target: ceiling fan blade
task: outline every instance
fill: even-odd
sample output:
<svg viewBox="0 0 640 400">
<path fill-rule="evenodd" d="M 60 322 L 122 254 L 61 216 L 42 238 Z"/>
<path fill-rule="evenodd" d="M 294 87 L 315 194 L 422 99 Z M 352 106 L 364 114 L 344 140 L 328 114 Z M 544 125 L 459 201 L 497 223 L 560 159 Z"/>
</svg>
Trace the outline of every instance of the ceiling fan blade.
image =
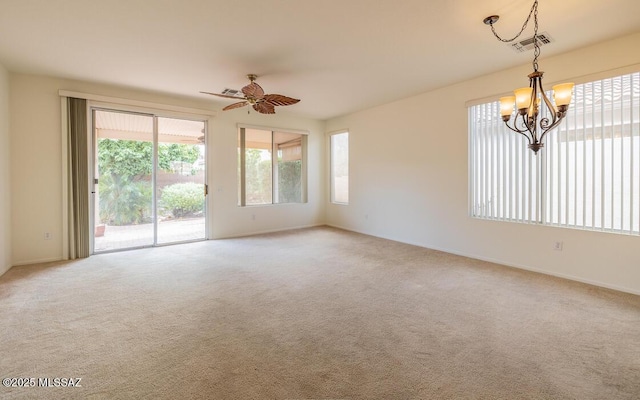
<svg viewBox="0 0 640 400">
<path fill-rule="evenodd" d="M 247 101 L 241 101 L 243 102 L 234 103 L 227 106 L 223 108 L 223 111 L 244 107 L 250 103 Z"/>
<path fill-rule="evenodd" d="M 275 114 L 275 106 L 271 104 L 263 101 L 257 103 L 253 105 L 254 110 L 258 111 L 259 113 L 266 114 Z"/>
<path fill-rule="evenodd" d="M 225 98 L 238 99 L 245 99 L 244 97 L 240 97 L 236 96 L 227 95 L 216 93 L 201 91 L 200 93 L 212 95 Z"/>
<path fill-rule="evenodd" d="M 242 92 L 244 93 L 246 97 L 251 98 L 253 98 L 257 100 L 262 98 L 264 95 L 264 91 L 257 83 L 253 82 L 249 84 L 242 88 Z"/>
<path fill-rule="evenodd" d="M 277 94 L 266 94 L 263 98 L 264 101 L 275 106 L 285 106 L 295 104 L 301 100 Z"/>
</svg>

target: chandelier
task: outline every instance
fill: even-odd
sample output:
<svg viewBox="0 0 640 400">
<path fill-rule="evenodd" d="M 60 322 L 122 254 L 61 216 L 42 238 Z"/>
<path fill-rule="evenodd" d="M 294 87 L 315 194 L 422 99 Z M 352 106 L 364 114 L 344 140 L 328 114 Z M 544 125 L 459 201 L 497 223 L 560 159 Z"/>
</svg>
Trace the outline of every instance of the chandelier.
<svg viewBox="0 0 640 400">
<path fill-rule="evenodd" d="M 526 137 L 528 141 L 528 147 L 536 154 L 544 146 L 543 141 L 545 135 L 559 124 L 566 115 L 572 97 L 573 83 L 563 83 L 552 87 L 554 103 L 550 101 L 543 88 L 542 83 L 543 72 L 538 70 L 538 59 L 540 52 L 538 37 L 538 0 L 535 0 L 529 14 L 520 31 L 516 36 L 510 39 L 504 39 L 496 33 L 494 25 L 499 19 L 499 15 L 493 15 L 485 18 L 483 22 L 490 26 L 495 37 L 502 42 L 512 42 L 521 35 L 533 15 L 534 23 L 534 32 L 533 41 L 534 45 L 533 72 L 528 75 L 529 81 L 529 86 L 514 90 L 514 96 L 508 96 L 500 98 L 500 112 L 505 125 L 511 130 Z M 548 110 L 543 117 L 540 112 L 543 106 Z M 509 123 L 514 112 L 514 104 L 517 111 L 513 121 Z"/>
</svg>

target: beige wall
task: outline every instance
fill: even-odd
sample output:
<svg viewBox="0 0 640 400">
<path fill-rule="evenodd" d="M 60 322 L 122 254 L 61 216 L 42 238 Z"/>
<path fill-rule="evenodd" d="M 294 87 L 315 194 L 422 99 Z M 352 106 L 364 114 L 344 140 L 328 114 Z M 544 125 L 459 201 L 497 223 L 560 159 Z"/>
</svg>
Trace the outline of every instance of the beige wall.
<svg viewBox="0 0 640 400">
<path fill-rule="evenodd" d="M 208 161 L 208 182 L 210 186 L 209 207 L 211 215 L 209 230 L 213 238 L 316 225 L 324 222 L 324 176 L 321 165 L 324 152 L 324 123 L 310 119 L 287 116 L 286 110 L 270 117 L 245 110 L 222 112 L 209 120 Z M 62 162 L 60 89 L 120 98 L 208 110 L 221 110 L 220 104 L 108 86 L 31 75 L 11 74 L 10 108 L 12 117 L 11 142 L 11 178 L 12 188 L 11 195 L 13 219 L 12 264 L 16 265 L 62 259 Z M 237 207 L 237 128 L 236 123 L 249 124 L 309 131 L 309 173 L 308 203 L 302 204 L 244 208 Z M 44 240 L 44 231 L 52 234 L 52 240 Z"/>
<path fill-rule="evenodd" d="M 0 276 L 11 267 L 11 215 L 10 200 L 11 184 L 10 171 L 11 167 L 10 154 L 10 129 L 9 94 L 10 89 L 9 80 L 9 75 L 5 68 L 0 63 Z"/>
<path fill-rule="evenodd" d="M 529 64 L 481 77 L 382 106 L 327 121 L 327 132 L 348 128 L 350 135 L 350 202 L 349 206 L 331 205 L 327 206 L 327 222 L 336 226 L 427 247 L 580 280 L 640 294 L 640 237 L 472 219 L 468 216 L 467 101 L 490 96 L 494 98 L 526 83 L 531 68 Z M 545 87 L 557 81 L 576 80 L 586 75 L 637 64 L 640 71 L 640 33 L 551 58 L 541 57 L 540 66 L 545 73 Z M 553 241 L 564 241 L 564 251 L 553 251 Z"/>
</svg>

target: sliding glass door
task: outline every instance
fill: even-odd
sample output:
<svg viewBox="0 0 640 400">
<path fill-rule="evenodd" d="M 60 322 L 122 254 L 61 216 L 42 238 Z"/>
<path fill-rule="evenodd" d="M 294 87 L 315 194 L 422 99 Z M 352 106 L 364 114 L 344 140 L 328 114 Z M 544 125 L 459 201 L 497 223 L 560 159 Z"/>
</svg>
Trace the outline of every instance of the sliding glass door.
<svg viewBox="0 0 640 400">
<path fill-rule="evenodd" d="M 159 117 L 151 114 L 132 113 L 110 110 L 94 109 L 92 113 L 93 118 L 95 151 L 94 164 L 94 231 L 93 252 L 100 252 L 206 239 L 205 132 L 205 122 L 183 119 Z"/>
</svg>

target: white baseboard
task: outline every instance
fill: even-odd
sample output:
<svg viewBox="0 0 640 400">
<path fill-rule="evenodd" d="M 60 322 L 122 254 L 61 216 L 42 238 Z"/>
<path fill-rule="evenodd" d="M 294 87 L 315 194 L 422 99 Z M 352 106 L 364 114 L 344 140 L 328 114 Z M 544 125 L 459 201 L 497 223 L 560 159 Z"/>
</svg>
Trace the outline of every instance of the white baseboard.
<svg viewBox="0 0 640 400">
<path fill-rule="evenodd" d="M 58 257 L 53 257 L 55 258 L 49 258 L 37 259 L 25 261 L 21 261 L 12 265 L 12 267 L 28 265 L 44 263 L 53 262 L 63 261 L 63 259 Z"/>
<path fill-rule="evenodd" d="M 317 223 L 315 224 L 303 225 L 291 227 L 273 229 L 269 230 L 253 231 L 235 234 L 221 236 L 219 237 L 209 239 L 211 240 L 215 240 L 236 238 L 252 236 L 263 234 L 280 232 L 299 229 L 309 228 L 321 226 L 327 226 L 323 223 Z"/>
<path fill-rule="evenodd" d="M 583 278 L 568 274 L 563 274 L 519 264 L 509 263 L 504 261 L 481 256 L 460 254 L 451 251 L 439 250 L 454 254 L 494 263 L 510 267 L 529 271 L 551 276 L 600 287 L 636 295 L 640 295 L 640 290 L 636 290 L 631 288 Z"/>
<path fill-rule="evenodd" d="M 471 254 L 468 254 L 450 249 L 428 246 L 423 244 L 406 241 L 402 241 L 392 238 L 376 235 L 366 232 L 331 224 L 325 224 L 328 226 L 367 235 L 417 246 L 456 255 L 493 263 L 505 266 L 529 271 L 582 283 L 636 295 L 640 295 L 640 290 L 593 280 L 583 278 L 567 274 L 558 273 L 529 266 L 520 264 L 510 263 L 503 260 Z"/>
</svg>

